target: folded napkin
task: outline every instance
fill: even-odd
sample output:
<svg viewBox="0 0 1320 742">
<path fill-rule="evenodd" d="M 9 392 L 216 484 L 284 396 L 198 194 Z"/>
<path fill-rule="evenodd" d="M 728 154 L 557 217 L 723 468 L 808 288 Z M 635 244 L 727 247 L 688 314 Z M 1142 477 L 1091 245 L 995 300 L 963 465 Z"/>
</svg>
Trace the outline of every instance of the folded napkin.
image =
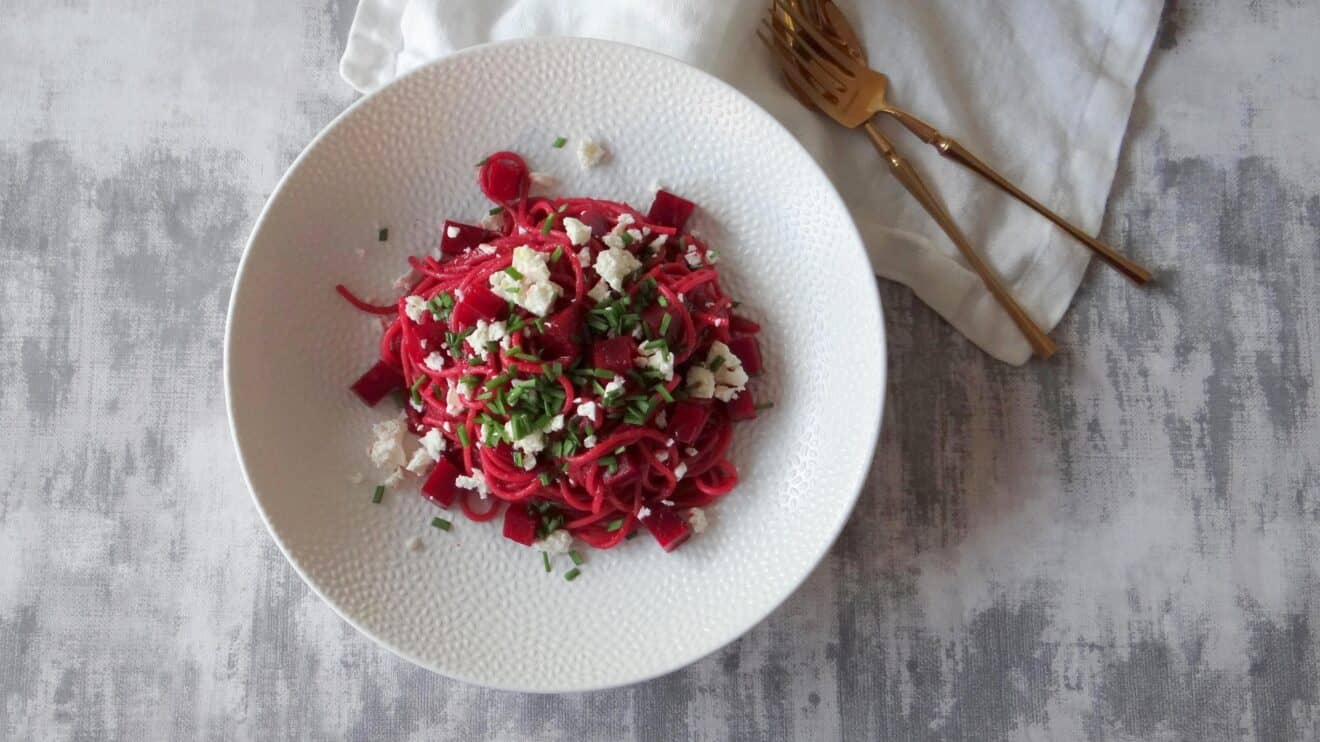
<svg viewBox="0 0 1320 742">
<path fill-rule="evenodd" d="M 877 3 L 839 2 L 866 44 L 872 65 L 891 77 L 891 100 L 933 123 L 1059 213 L 1093 234 L 1100 225 L 1137 84 L 1162 9 L 1159 0 L 1003 0 L 993 3 L 968 3 L 963 0 L 886 0 Z M 1000 360 L 1020 365 L 1031 356 L 1025 339 L 931 219 L 889 173 L 861 132 L 848 132 L 793 100 L 753 32 L 767 0 L 618 0 L 609 3 L 580 0 L 360 0 L 340 70 L 353 87 L 366 93 L 433 59 L 470 45 L 519 37 L 546 35 L 594 37 L 647 47 L 694 64 L 734 85 L 776 116 L 815 157 L 843 195 L 860 229 L 876 274 L 903 283 L 977 345 Z M 1044 329 L 1053 328 L 1067 308 L 1089 262 L 1089 252 L 1057 228 L 887 121 L 881 125 L 942 198 L 975 247 L 996 267 L 1022 305 Z"/>
</svg>

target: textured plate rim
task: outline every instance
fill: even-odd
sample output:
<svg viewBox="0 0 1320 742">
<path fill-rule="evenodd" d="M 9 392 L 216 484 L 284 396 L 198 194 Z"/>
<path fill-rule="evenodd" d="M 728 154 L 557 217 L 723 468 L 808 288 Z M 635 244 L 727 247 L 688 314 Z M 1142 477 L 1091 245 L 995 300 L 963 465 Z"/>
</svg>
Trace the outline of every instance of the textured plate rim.
<svg viewBox="0 0 1320 742">
<path fill-rule="evenodd" d="M 345 613 L 319 589 L 292 555 L 274 527 L 251 478 L 243 450 L 242 435 L 235 423 L 235 410 L 231 371 L 235 307 L 253 248 L 271 213 L 271 208 L 314 149 L 350 115 L 409 78 L 425 74 L 433 67 L 455 63 L 465 57 L 500 47 L 529 46 L 593 46 L 619 49 L 653 58 L 663 64 L 677 64 L 709 80 L 725 92 L 748 103 L 754 114 L 782 134 L 802 155 L 824 184 L 830 200 L 847 218 L 848 233 L 853 237 L 851 246 L 835 246 L 859 261 L 868 274 L 872 272 L 861 236 L 842 197 L 815 160 L 788 129 L 760 105 L 723 80 L 681 60 L 659 52 L 619 42 L 577 37 L 534 37 L 493 42 L 470 47 L 422 65 L 353 102 L 316 133 L 280 177 L 262 207 L 242 251 L 230 294 L 225 326 L 222 370 L 228 428 L 246 488 L 270 536 L 304 584 L 340 618 L 380 647 L 414 665 L 455 680 L 500 691 L 531 693 L 575 693 L 625 687 L 662 677 L 719 652 L 754 629 L 792 597 L 820 565 L 851 518 L 871 467 L 873 459 L 855 464 L 845 503 L 828 539 L 823 540 L 798 579 L 784 588 L 782 594 L 761 614 L 730 632 L 729 637 L 712 648 L 691 652 L 674 652 L 674 659 L 651 672 L 621 681 L 568 684 L 553 687 L 502 685 L 429 663 L 403 648 L 386 641 Z M 871 421 L 867 450 L 874 452 L 879 440 L 887 387 L 887 342 L 883 312 L 877 284 L 873 283 L 862 304 L 867 310 L 861 329 L 874 329 L 881 377 L 875 381 L 876 395 L 865 418 Z"/>
</svg>

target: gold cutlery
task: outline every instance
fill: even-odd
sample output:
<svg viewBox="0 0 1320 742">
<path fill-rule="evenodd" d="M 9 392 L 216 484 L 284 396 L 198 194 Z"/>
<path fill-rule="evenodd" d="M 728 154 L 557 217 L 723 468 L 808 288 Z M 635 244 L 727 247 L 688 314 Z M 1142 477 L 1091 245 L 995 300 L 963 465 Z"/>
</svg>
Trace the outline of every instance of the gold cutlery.
<svg viewBox="0 0 1320 742">
<path fill-rule="evenodd" d="M 913 114 L 889 103 L 886 98 L 889 82 L 887 76 L 868 67 L 865 52 L 846 17 L 831 0 L 774 0 L 772 14 L 780 27 L 793 29 L 820 53 L 818 67 L 807 67 L 823 73 L 813 78 L 822 83 L 821 92 L 841 105 L 840 111 L 849 111 L 851 124 L 835 117 L 842 124 L 854 128 L 875 114 L 884 114 L 896 120 L 919 138 L 935 147 L 940 154 L 975 172 L 1052 222 L 1088 247 L 1111 266 L 1139 285 L 1147 282 L 1151 276 L 1150 271 L 1085 232 L 1034 199 L 970 152 L 960 143 Z M 865 112 L 865 120 L 856 120 L 858 104 Z"/>
<path fill-rule="evenodd" d="M 797 10 L 789 8 L 783 0 L 773 0 L 770 18 L 763 21 L 769 36 L 758 30 L 758 34 L 780 59 L 781 69 L 797 97 L 812 104 L 843 125 L 849 128 L 863 127 L 874 145 L 888 163 L 898 179 L 938 223 L 1020 330 L 1038 355 L 1048 359 L 1058 347 L 1017 302 L 993 270 L 971 247 L 961 230 L 910 164 L 898 154 L 892 144 L 870 121 L 875 112 L 869 110 L 858 82 L 860 74 L 855 71 L 850 76 L 844 73 L 845 69 L 857 70 L 858 62 L 848 55 L 839 53 L 837 45 L 818 31 L 804 32 L 808 24 Z M 846 68 L 836 63 L 843 58 L 850 60 Z M 821 54 L 830 54 L 822 61 Z"/>
</svg>

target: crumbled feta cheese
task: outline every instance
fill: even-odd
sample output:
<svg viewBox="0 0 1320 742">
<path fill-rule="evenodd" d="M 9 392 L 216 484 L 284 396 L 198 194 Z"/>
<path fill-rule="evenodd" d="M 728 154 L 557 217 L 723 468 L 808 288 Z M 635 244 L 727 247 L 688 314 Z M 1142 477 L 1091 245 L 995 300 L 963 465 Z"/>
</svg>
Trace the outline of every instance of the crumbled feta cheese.
<svg viewBox="0 0 1320 742">
<path fill-rule="evenodd" d="M 400 419 L 389 419 L 373 425 L 374 440 L 368 450 L 369 455 L 374 465 L 382 469 L 386 468 L 393 469 L 403 465 L 405 461 L 405 455 L 403 447 L 404 426 Z"/>
<path fill-rule="evenodd" d="M 433 351 L 426 356 L 424 360 L 425 367 L 435 371 L 439 371 L 443 370 L 445 359 L 444 355 L 437 351 Z"/>
<path fill-rule="evenodd" d="M 558 432 L 564 429 L 565 423 L 564 416 L 561 414 L 556 414 L 551 420 L 547 429 L 547 432 L 551 433 Z"/>
<path fill-rule="evenodd" d="M 551 275 L 547 263 L 547 254 L 525 245 L 514 248 L 512 256 L 512 263 L 514 268 L 523 275 L 525 280 L 533 282 L 548 280 Z"/>
<path fill-rule="evenodd" d="M 514 440 L 514 432 L 511 420 L 505 423 L 504 429 L 506 437 L 513 441 L 512 445 L 515 450 L 520 450 L 526 453 L 535 454 L 544 450 L 545 444 L 544 434 L 540 431 L 535 431 L 529 432 L 521 438 Z"/>
<path fill-rule="evenodd" d="M 415 450 L 406 467 L 408 471 L 420 476 L 424 474 L 428 471 L 435 460 L 423 446 Z"/>
<path fill-rule="evenodd" d="M 718 357 L 723 359 L 718 369 L 712 374 L 716 385 L 713 394 L 716 399 L 727 402 L 734 398 L 737 394 L 745 389 L 749 378 L 737 356 L 733 354 L 726 344 L 720 341 L 715 341 L 711 345 L 707 358 L 707 366 Z"/>
<path fill-rule="evenodd" d="M 629 252 L 621 248 L 613 246 L 596 256 L 594 267 L 596 271 L 605 282 L 614 290 L 618 292 L 623 292 L 623 284 L 628 275 L 642 266 L 641 262 Z"/>
<path fill-rule="evenodd" d="M 594 141 L 589 139 L 583 139 L 579 145 L 577 153 L 580 165 L 584 170 L 592 168 L 600 164 L 604 159 L 608 153 L 603 147 Z"/>
<path fill-rule="evenodd" d="M 533 542 L 532 547 L 551 555 L 564 554 L 568 552 L 572 549 L 573 537 L 567 530 L 559 529 L 547 535 L 545 538 Z"/>
<path fill-rule="evenodd" d="M 551 175 L 547 173 L 536 171 L 529 172 L 529 178 L 531 185 L 536 186 L 540 188 L 547 189 L 553 188 L 557 183 L 556 179 Z"/>
<path fill-rule="evenodd" d="M 592 254 L 590 246 L 585 246 L 580 250 L 578 251 L 577 255 L 579 262 L 584 269 L 590 267 L 593 261 Z"/>
<path fill-rule="evenodd" d="M 446 232 L 447 237 L 451 239 L 455 239 L 459 237 L 460 232 L 460 228 L 456 226 L 452 226 L 447 227 Z"/>
<path fill-rule="evenodd" d="M 391 474 L 386 477 L 382 484 L 386 487 L 391 489 L 397 487 L 402 482 L 403 476 L 403 468 L 396 468 Z"/>
<path fill-rule="evenodd" d="M 464 410 L 463 394 L 458 385 L 451 382 L 448 388 L 446 396 L 446 411 L 450 416 L 461 414 Z"/>
<path fill-rule="evenodd" d="M 610 294 L 610 290 L 606 282 L 602 280 L 597 283 L 593 288 L 588 291 L 588 295 L 594 302 L 599 303 L 603 302 L 609 298 Z"/>
<path fill-rule="evenodd" d="M 648 348 L 646 342 L 638 346 L 638 354 L 633 363 L 639 367 L 648 367 L 659 372 L 665 381 L 672 380 L 674 372 L 674 355 L 665 347 L 652 347 Z"/>
<path fill-rule="evenodd" d="M 639 230 L 635 228 L 629 228 L 626 233 L 631 238 L 633 242 L 640 242 L 644 237 L 643 233 Z"/>
<path fill-rule="evenodd" d="M 535 454 L 525 454 L 523 458 L 523 469 L 526 471 L 532 471 L 537 466 L 537 460 Z"/>
<path fill-rule="evenodd" d="M 610 233 L 602 237 L 602 241 L 608 249 L 623 250 L 626 246 L 621 235 Z"/>
<path fill-rule="evenodd" d="M 598 441 L 595 435 L 587 435 L 583 440 L 583 445 L 585 449 L 589 449 L 595 447 Z"/>
<path fill-rule="evenodd" d="M 666 428 L 668 423 L 667 412 L 663 409 L 658 412 L 655 418 L 655 423 L 658 428 L 662 429 Z"/>
<path fill-rule="evenodd" d="M 615 229 L 622 229 L 636 223 L 635 218 L 629 213 L 624 212 L 617 217 Z"/>
<path fill-rule="evenodd" d="M 707 368 L 703 366 L 694 366 L 688 369 L 686 380 L 686 389 L 693 398 L 708 399 L 714 396 L 716 388 L 714 374 Z"/>
<path fill-rule="evenodd" d="M 594 421 L 597 413 L 597 406 L 595 402 L 588 400 L 578 404 L 576 408 L 576 414 L 581 417 Z"/>
<path fill-rule="evenodd" d="M 419 444 L 428 454 L 434 460 L 438 460 L 445 449 L 446 445 L 446 440 L 438 429 L 432 428 L 419 438 Z"/>
<path fill-rule="evenodd" d="M 483 243 L 477 246 L 477 252 L 484 254 L 494 254 L 497 249 L 493 244 Z"/>
<path fill-rule="evenodd" d="M 455 486 L 476 492 L 481 499 L 486 499 L 489 493 L 488 486 L 482 470 L 474 469 L 471 476 L 463 475 L 459 475 L 455 480 Z"/>
<path fill-rule="evenodd" d="M 718 252 L 714 249 L 707 249 L 706 254 L 706 260 L 709 264 L 713 266 L 719 262 L 719 256 Z"/>
<path fill-rule="evenodd" d="M 691 268 L 699 268 L 702 264 L 702 259 L 700 253 L 695 245 L 689 245 L 685 254 L 684 255 L 685 260 Z"/>
<path fill-rule="evenodd" d="M 428 345 L 428 340 L 425 338 L 419 338 L 419 344 L 422 349 L 427 349 Z"/>
<path fill-rule="evenodd" d="M 415 270 L 410 268 L 408 272 L 398 277 L 393 284 L 395 289 L 400 290 L 405 290 L 417 280 L 420 276 Z"/>
<path fill-rule="evenodd" d="M 606 385 L 604 388 L 604 394 L 607 396 L 622 391 L 626 383 L 623 377 L 616 374 Z"/>
<path fill-rule="evenodd" d="M 686 475 L 687 471 L 687 465 L 684 463 L 680 463 L 674 470 L 674 474 L 677 480 L 681 480 Z"/>
<path fill-rule="evenodd" d="M 644 506 L 639 509 L 636 517 L 640 520 L 647 518 L 652 512 L 648 507 Z"/>
<path fill-rule="evenodd" d="M 407 550 L 415 552 L 423 551 L 424 547 L 424 542 L 420 537 L 414 536 L 406 542 L 405 546 Z"/>
<path fill-rule="evenodd" d="M 498 232 L 503 230 L 504 226 L 504 214 L 502 211 L 491 214 L 489 213 L 481 218 L 481 226 L 488 231 L 494 231 Z"/>
<path fill-rule="evenodd" d="M 707 529 L 709 523 L 708 518 L 704 510 L 700 508 L 690 508 L 685 512 L 685 517 L 695 534 L 699 534 L 703 532 Z"/>
<path fill-rule="evenodd" d="M 427 304 L 426 300 L 419 296 L 411 295 L 405 299 L 405 313 L 412 322 L 417 323 L 421 323 L 424 317 L 428 312 Z"/>
<path fill-rule="evenodd" d="M 664 246 L 668 239 L 668 234 L 660 234 L 648 244 L 650 247 L 658 249 Z"/>
<path fill-rule="evenodd" d="M 666 462 L 669 458 L 669 451 L 662 451 L 656 454 L 656 460 L 660 462 Z"/>
<path fill-rule="evenodd" d="M 563 221 L 563 225 L 572 245 L 577 246 L 585 245 L 591 239 L 591 231 L 590 227 L 578 219 L 573 217 L 566 217 Z"/>
<path fill-rule="evenodd" d="M 699 451 L 692 447 L 688 447 L 684 449 L 684 454 L 690 457 L 694 457 L 698 455 Z"/>
<path fill-rule="evenodd" d="M 549 280 L 533 284 L 525 288 L 521 297 L 516 303 L 528 311 L 540 317 L 545 317 L 561 293 L 560 287 Z"/>
<path fill-rule="evenodd" d="M 503 321 L 488 322 L 484 320 L 478 320 L 475 328 L 466 339 L 467 344 L 471 347 L 475 355 L 485 361 L 488 357 L 487 343 L 497 342 L 506 335 L 506 327 Z"/>
<path fill-rule="evenodd" d="M 668 507 L 673 507 L 675 504 L 675 502 L 671 500 L 661 500 L 661 504 Z"/>
</svg>

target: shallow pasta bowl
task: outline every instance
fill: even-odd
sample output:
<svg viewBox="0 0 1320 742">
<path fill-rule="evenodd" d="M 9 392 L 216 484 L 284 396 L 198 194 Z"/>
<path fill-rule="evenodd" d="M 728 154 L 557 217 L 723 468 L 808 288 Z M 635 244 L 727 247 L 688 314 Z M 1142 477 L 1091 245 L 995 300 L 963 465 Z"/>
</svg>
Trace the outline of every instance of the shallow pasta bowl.
<svg viewBox="0 0 1320 742">
<path fill-rule="evenodd" d="M 241 262 L 231 301 L 225 349 L 226 395 L 235 445 L 256 504 L 278 545 L 308 585 L 357 629 L 406 659 L 449 676 L 492 687 L 541 692 L 585 690 L 622 685 L 667 673 L 714 651 L 749 630 L 792 593 L 824 555 L 848 518 L 873 457 L 885 385 L 885 347 L 876 289 L 859 237 L 841 200 L 807 153 L 769 115 L 727 85 L 675 60 L 632 47 L 587 39 L 536 39 L 474 48 L 421 68 L 352 106 L 315 138 L 284 176 L 258 220 Z M 732 456 L 744 480 L 712 510 L 709 529 L 668 555 L 645 537 L 587 555 L 580 578 L 570 583 L 544 571 L 539 554 L 501 538 L 498 526 L 457 519 L 448 533 L 428 526 L 439 510 L 405 486 L 373 504 L 367 446 L 371 425 L 388 413 L 361 405 L 347 387 L 374 358 L 380 326 L 346 305 L 332 288 L 341 282 L 386 299 L 408 256 L 431 251 L 444 218 L 474 221 L 487 211 L 474 180 L 474 163 L 498 149 L 514 149 L 556 180 L 555 192 L 649 204 L 655 182 L 700 204 L 691 228 L 720 250 L 724 285 L 764 327 L 761 343 L 767 369 L 757 393 L 777 406 L 738 428 Z M 581 169 L 572 148 L 585 136 L 604 144 L 611 154 L 598 168 Z M 563 150 L 550 146 L 561 135 L 571 140 Z"/>
</svg>

